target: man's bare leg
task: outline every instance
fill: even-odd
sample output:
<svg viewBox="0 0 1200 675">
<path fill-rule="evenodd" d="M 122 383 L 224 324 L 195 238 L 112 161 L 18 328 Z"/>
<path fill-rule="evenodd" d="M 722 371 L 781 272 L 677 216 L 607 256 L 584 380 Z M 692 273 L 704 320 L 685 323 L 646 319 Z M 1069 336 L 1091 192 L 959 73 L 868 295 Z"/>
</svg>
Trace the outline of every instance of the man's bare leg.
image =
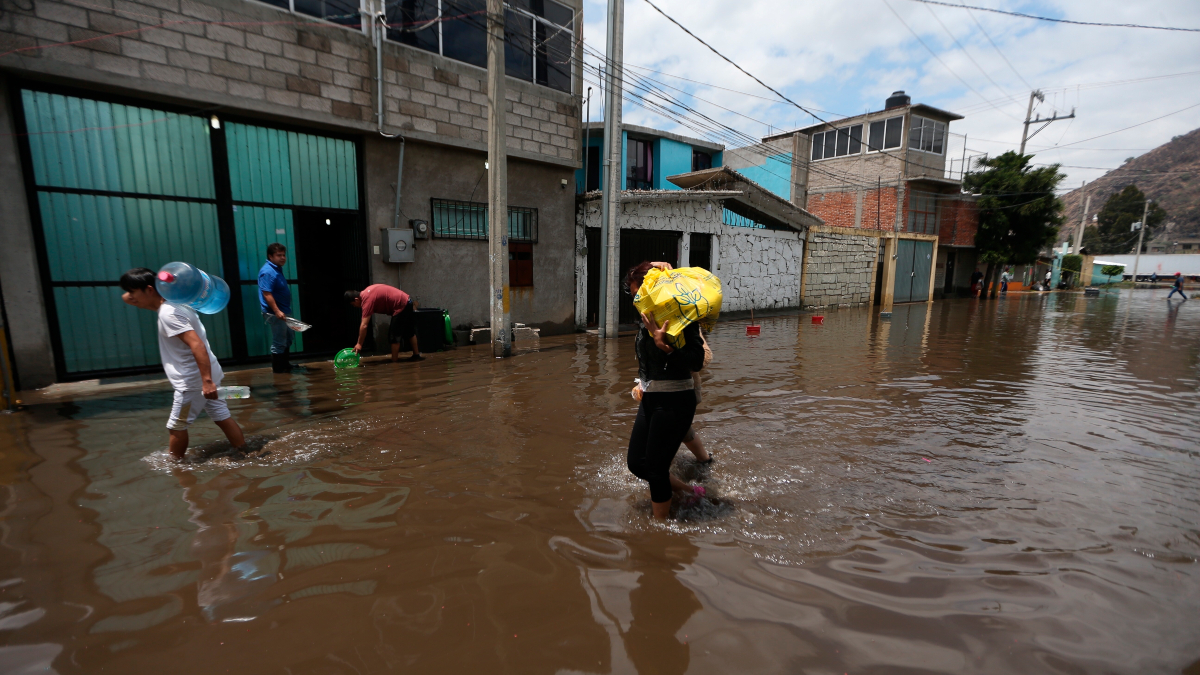
<svg viewBox="0 0 1200 675">
<path fill-rule="evenodd" d="M 698 462 L 704 463 L 711 460 L 711 456 L 705 448 L 701 439 L 693 428 L 689 428 L 688 433 L 684 440 L 684 444 Z"/>
<path fill-rule="evenodd" d="M 176 459 L 181 459 L 185 456 L 189 443 L 189 434 L 187 430 L 169 430 L 169 453 Z"/>
<path fill-rule="evenodd" d="M 399 356 L 400 346 L 398 342 L 393 342 L 391 345 L 391 360 L 393 363 L 398 362 Z"/>
<path fill-rule="evenodd" d="M 410 342 L 412 354 L 413 358 L 420 358 L 420 354 L 418 340 L 415 334 L 410 338 Z"/>
<path fill-rule="evenodd" d="M 215 422 L 215 423 L 223 432 L 235 450 L 242 451 L 246 450 L 246 442 L 242 431 L 234 419 L 231 417 L 224 420 Z"/>
</svg>

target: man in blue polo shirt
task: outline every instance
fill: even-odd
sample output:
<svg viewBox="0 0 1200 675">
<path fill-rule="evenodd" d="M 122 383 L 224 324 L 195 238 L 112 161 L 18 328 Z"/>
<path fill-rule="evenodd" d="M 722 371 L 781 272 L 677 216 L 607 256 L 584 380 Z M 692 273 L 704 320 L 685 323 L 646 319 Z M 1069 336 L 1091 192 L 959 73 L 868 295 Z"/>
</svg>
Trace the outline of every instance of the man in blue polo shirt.
<svg viewBox="0 0 1200 675">
<path fill-rule="evenodd" d="M 293 331 L 284 321 L 291 313 L 292 296 L 282 269 L 287 260 L 287 249 L 282 243 L 271 243 L 267 248 L 267 260 L 260 270 L 258 277 L 258 286 L 260 306 L 264 316 L 264 321 L 271 331 L 271 340 L 272 372 L 277 373 L 287 373 L 302 368 L 288 363 L 288 352 L 293 341 Z"/>
</svg>

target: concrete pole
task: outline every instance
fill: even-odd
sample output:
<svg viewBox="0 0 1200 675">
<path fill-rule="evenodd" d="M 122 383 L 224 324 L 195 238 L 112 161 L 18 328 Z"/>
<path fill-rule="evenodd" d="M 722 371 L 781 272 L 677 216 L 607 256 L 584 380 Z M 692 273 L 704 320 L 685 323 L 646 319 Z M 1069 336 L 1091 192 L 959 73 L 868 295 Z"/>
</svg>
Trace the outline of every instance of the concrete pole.
<svg viewBox="0 0 1200 675">
<path fill-rule="evenodd" d="M 512 336 L 510 329 L 509 268 L 508 245 L 506 118 L 504 27 L 504 0 L 486 0 L 488 36 L 487 40 L 489 112 L 488 117 L 488 194 L 489 202 L 488 221 L 489 243 L 489 294 L 491 335 L 494 357 L 507 357 L 511 355 Z"/>
<path fill-rule="evenodd" d="M 1027 114 L 1024 122 L 1019 154 L 1024 155 L 1026 144 L 1030 119 L 1035 98 L 1042 100 L 1045 98 L 1039 90 L 1032 90 L 1027 109 Z"/>
<path fill-rule="evenodd" d="M 1136 289 L 1136 277 L 1140 260 L 1140 256 L 1144 234 L 1147 228 L 1147 222 L 1149 198 L 1147 196 L 1144 206 L 1143 216 L 1139 230 L 1138 242 L 1135 254 L 1135 263 L 1133 267 L 1133 273 L 1132 280 Z"/>
<path fill-rule="evenodd" d="M 1091 195 L 1086 193 L 1084 206 L 1080 224 L 1075 236 L 1074 247 L 1073 253 L 1079 255 L 1082 244 L 1083 233 L 1087 223 L 1087 216 L 1090 209 L 1090 203 Z"/>
<path fill-rule="evenodd" d="M 602 200 L 601 261 L 599 310 L 600 332 L 604 338 L 616 338 L 618 330 L 619 266 L 619 214 L 621 206 L 622 178 L 622 125 L 621 120 L 623 85 L 622 53 L 623 49 L 623 0 L 608 0 L 606 59 L 608 63 L 606 74 L 605 136 L 604 179 Z"/>
</svg>

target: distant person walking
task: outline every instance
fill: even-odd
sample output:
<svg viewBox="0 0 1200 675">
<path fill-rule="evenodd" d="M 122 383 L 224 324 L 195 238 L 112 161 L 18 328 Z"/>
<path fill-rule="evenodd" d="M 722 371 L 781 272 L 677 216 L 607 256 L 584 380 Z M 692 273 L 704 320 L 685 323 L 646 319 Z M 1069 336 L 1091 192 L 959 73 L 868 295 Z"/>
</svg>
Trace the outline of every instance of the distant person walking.
<svg viewBox="0 0 1200 675">
<path fill-rule="evenodd" d="M 1152 273 L 1150 278 L 1152 285 L 1156 285 L 1158 277 L 1156 271 L 1152 272 Z"/>
<path fill-rule="evenodd" d="M 1177 292 L 1185 301 L 1189 298 L 1183 293 L 1183 278 L 1181 273 L 1177 272 L 1174 279 L 1174 283 L 1171 291 L 1167 297 L 1168 301 Z"/>
<path fill-rule="evenodd" d="M 1006 294 L 1008 290 L 1008 284 L 1012 277 L 1010 273 L 1010 268 L 1006 267 L 1001 276 L 1001 294 Z"/>
<path fill-rule="evenodd" d="M 1047 272 L 1044 278 L 1043 289 L 1045 291 L 1051 290 L 1052 276 L 1052 271 L 1047 271 Z"/>
<path fill-rule="evenodd" d="M 357 342 L 353 349 L 356 353 L 361 351 L 373 314 L 391 315 L 389 334 L 391 345 L 391 362 L 398 362 L 401 342 L 410 345 L 412 353 L 408 361 L 422 361 L 416 331 L 415 304 L 403 290 L 383 284 L 374 284 L 361 291 L 347 290 L 344 296 L 353 306 L 362 310 L 362 318 Z"/>
<path fill-rule="evenodd" d="M 703 488 L 688 486 L 670 473 L 672 459 L 687 436 L 694 417 L 697 405 L 692 373 L 702 369 L 705 355 L 698 322 L 690 324 L 681 332 L 685 345 L 677 350 L 666 342 L 669 320 L 659 327 L 652 316 L 642 314 L 642 325 L 635 339 L 635 352 L 639 365 L 639 387 L 642 394 L 627 453 L 627 466 L 633 474 L 649 483 L 653 514 L 656 519 L 668 518 L 674 490 L 697 495 L 703 494 Z M 644 262 L 628 271 L 625 281 L 630 296 L 637 294 L 652 263 Z"/>
<path fill-rule="evenodd" d="M 217 390 L 223 377 L 223 372 L 207 340 L 205 328 L 194 310 L 189 307 L 167 303 L 155 288 L 155 273 L 146 268 L 134 268 L 120 277 L 119 284 L 123 291 L 122 300 L 132 306 L 158 313 L 157 329 L 160 357 L 166 374 L 174 389 L 174 399 L 167 425 L 169 436 L 169 453 L 178 460 L 185 456 L 189 443 L 189 428 L 203 409 L 224 433 L 235 450 L 244 451 L 246 446 L 243 434 L 224 401 L 219 399 Z"/>
<path fill-rule="evenodd" d="M 282 243 L 270 243 L 266 250 L 266 261 L 258 273 L 258 292 L 260 308 L 271 335 L 270 351 L 272 360 L 272 373 L 289 373 L 294 368 L 304 370 L 299 366 L 294 366 L 289 363 L 288 354 L 294 338 L 292 329 L 287 325 L 286 320 L 292 314 L 292 295 L 283 270 L 287 260 L 287 249 Z"/>
<path fill-rule="evenodd" d="M 979 295 L 981 291 L 981 283 L 984 275 L 981 271 L 975 270 L 971 276 L 970 292 L 972 297 Z"/>
</svg>

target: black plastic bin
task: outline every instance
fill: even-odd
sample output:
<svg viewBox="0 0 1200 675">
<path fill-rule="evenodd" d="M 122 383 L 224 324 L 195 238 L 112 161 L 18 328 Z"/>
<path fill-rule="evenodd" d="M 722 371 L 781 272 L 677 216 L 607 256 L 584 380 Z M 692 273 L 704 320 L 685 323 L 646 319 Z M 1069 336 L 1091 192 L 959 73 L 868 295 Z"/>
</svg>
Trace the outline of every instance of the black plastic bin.
<svg viewBox="0 0 1200 675">
<path fill-rule="evenodd" d="M 416 334 L 421 352 L 434 352 L 443 350 L 446 346 L 445 333 L 446 320 L 447 314 L 442 308 L 434 308 L 418 307 L 416 311 Z"/>
</svg>

